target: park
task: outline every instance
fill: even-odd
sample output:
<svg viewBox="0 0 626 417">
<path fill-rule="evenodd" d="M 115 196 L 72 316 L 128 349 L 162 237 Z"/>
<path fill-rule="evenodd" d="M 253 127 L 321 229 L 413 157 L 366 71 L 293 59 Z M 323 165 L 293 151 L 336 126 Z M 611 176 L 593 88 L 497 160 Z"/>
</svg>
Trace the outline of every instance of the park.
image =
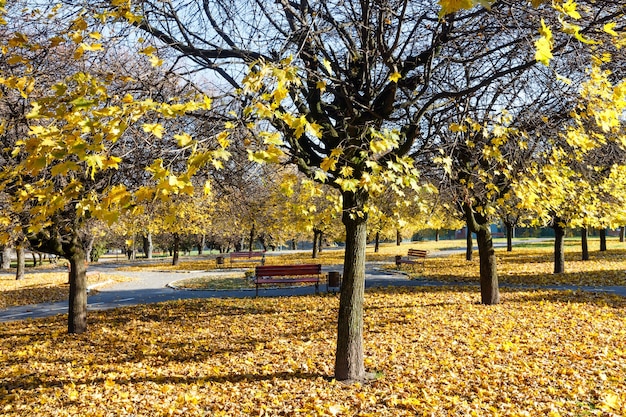
<svg viewBox="0 0 626 417">
<path fill-rule="evenodd" d="M 580 240 L 568 238 L 566 249 L 570 274 L 553 275 L 550 240 L 516 245 L 509 254 L 504 247 L 498 248 L 504 302 L 486 309 L 480 305 L 476 261 L 468 263 L 462 253 L 449 254 L 452 248 L 462 248 L 464 240 L 415 242 L 382 246 L 378 256 L 368 247 L 368 260 L 384 270 L 396 271 L 400 285 L 368 288 L 365 299 L 367 367 L 379 375 L 367 384 L 345 385 L 331 380 L 338 295 L 326 292 L 297 295 L 295 287 L 282 290 L 296 295 L 277 296 L 269 289 L 256 298 L 252 287 L 240 298 L 222 297 L 219 291 L 199 291 L 201 297 L 90 312 L 90 333 L 73 338 L 65 332 L 65 315 L 0 324 L 3 388 L 0 404 L 4 415 L 392 415 L 623 415 L 626 350 L 626 297 L 606 290 L 620 286 L 626 292 L 626 247 L 615 239 L 609 239 L 607 252 L 598 251 L 598 239 L 592 239 L 591 261 L 580 261 Z M 218 270 L 213 257 L 184 257 L 176 270 L 165 260 L 140 266 L 136 263 L 120 267 L 118 274 L 169 272 L 213 268 L 224 275 L 251 265 Z M 404 265 L 397 272 L 392 255 L 408 247 L 426 248 L 432 256 L 426 259 L 424 270 Z M 340 251 L 325 251 L 319 260 L 328 267 L 342 260 Z M 268 262 L 299 262 L 288 250 L 285 256 L 279 254 Z M 1 281 L 3 286 L 16 282 L 7 274 Z M 297 256 L 308 263 L 310 254 Z M 441 285 L 424 285 L 435 280 Z"/>
<path fill-rule="evenodd" d="M 626 415 L 625 321 L 626 157 L 625 6 L 621 0 L 479 0 L 283 1 L 242 0 L 205 2 L 136 0 L 39 2 L 0 0 L 0 250 L 0 407 L 3 415 L 314 415 L 535 416 Z"/>
</svg>

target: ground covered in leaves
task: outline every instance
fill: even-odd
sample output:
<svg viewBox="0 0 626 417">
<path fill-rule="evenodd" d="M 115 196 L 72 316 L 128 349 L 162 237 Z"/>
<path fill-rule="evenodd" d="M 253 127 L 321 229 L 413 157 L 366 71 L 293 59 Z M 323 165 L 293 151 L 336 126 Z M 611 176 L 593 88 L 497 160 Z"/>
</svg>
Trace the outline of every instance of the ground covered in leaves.
<svg viewBox="0 0 626 417">
<path fill-rule="evenodd" d="M 565 272 L 560 274 L 554 274 L 553 251 L 551 247 L 515 247 L 511 253 L 502 248 L 496 250 L 499 282 L 503 284 L 527 286 L 547 286 L 562 285 L 585 286 L 626 286 L 626 251 L 622 248 L 609 250 L 604 252 L 596 251 L 591 253 L 590 260 L 582 261 L 577 246 L 571 245 L 566 247 L 566 255 Z M 471 262 L 465 261 L 465 254 L 446 257 L 428 258 L 425 263 L 426 268 L 402 266 L 413 277 L 418 279 L 422 277 L 429 279 L 447 282 L 479 283 L 479 262 L 477 253 Z"/>
<path fill-rule="evenodd" d="M 150 262 L 140 259 L 133 263 L 124 261 L 125 265 L 121 266 L 120 270 L 133 271 L 144 271 L 148 270 L 161 271 L 194 270 L 208 270 L 221 269 L 228 270 L 232 268 L 252 268 L 260 262 L 246 262 L 240 259 L 231 265 L 228 253 L 225 254 L 216 254 L 186 257 L 181 260 L 178 265 L 171 265 L 171 259 L 155 259 Z M 428 241 L 405 243 L 399 247 L 394 244 L 386 243 L 380 245 L 379 252 L 374 252 L 374 247 L 370 245 L 367 249 L 367 262 L 384 262 L 393 263 L 395 255 L 406 254 L 408 247 L 414 247 L 431 251 L 438 251 L 448 249 L 460 249 L 466 241 L 454 240 L 447 240 L 443 241 Z M 275 265 L 311 263 L 326 265 L 335 265 L 343 263 L 344 251 L 340 248 L 326 248 L 315 259 L 311 258 L 311 251 L 293 252 L 268 252 L 265 258 L 265 264 Z M 218 255 L 224 257 L 224 264 L 218 266 L 215 259 Z"/>
<path fill-rule="evenodd" d="M 67 299 L 69 295 L 68 274 L 67 270 L 62 268 L 54 270 L 39 270 L 25 274 L 25 278 L 20 280 L 15 280 L 15 274 L 7 273 L 0 274 L 0 309 L 4 309 L 8 307 L 49 302 L 61 301 Z M 115 274 L 105 274 L 97 273 L 95 274 L 88 274 L 88 285 L 112 283 L 119 282 L 128 281 L 128 278 Z"/>
<path fill-rule="evenodd" d="M 365 317 L 366 367 L 380 376 L 372 383 L 345 385 L 332 380 L 338 300 L 336 296 L 196 300 L 133 307 L 89 314 L 89 333 L 77 336 L 66 335 L 66 316 L 0 325 L 0 414 L 8 416 L 170 416 L 324 415 L 329 416 L 626 416 L 626 299 L 609 295 L 567 291 L 503 291 L 501 306 L 483 306 L 476 303 L 480 296 L 473 288 L 415 288 L 405 289 L 375 289 L 367 292 Z"/>
</svg>

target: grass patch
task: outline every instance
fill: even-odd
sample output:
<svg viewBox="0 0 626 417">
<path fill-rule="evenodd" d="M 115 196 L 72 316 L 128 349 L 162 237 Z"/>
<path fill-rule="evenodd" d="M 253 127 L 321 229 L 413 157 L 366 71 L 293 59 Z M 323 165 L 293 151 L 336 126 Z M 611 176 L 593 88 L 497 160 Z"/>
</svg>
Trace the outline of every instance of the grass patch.
<svg viewBox="0 0 626 417">
<path fill-rule="evenodd" d="M 380 377 L 370 383 L 346 385 L 332 381 L 338 304 L 337 296 L 188 300 L 90 313 L 88 334 L 67 336 L 65 316 L 0 325 L 0 406 L 3 416 L 130 416 L 246 416 L 250 415 L 329 416 L 535 416 L 626 415 L 626 299 L 582 292 L 533 291 L 503 291 L 503 305 L 478 306 L 479 293 L 469 288 L 397 288 L 366 291 L 365 314 L 365 365 L 368 372 L 376 372 Z"/>
<path fill-rule="evenodd" d="M 180 289 L 197 290 L 228 290 L 251 289 L 255 288 L 255 286 L 245 275 L 240 273 L 236 274 L 226 274 L 217 276 L 213 275 L 184 279 L 175 282 L 175 286 Z"/>
</svg>

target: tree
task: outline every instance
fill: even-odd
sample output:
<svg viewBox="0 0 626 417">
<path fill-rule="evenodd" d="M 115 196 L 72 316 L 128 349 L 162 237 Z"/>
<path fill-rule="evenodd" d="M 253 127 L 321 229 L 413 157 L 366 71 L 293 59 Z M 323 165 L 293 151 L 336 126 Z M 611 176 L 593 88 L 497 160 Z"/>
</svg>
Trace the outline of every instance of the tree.
<svg viewBox="0 0 626 417">
<path fill-rule="evenodd" d="M 443 11 L 431 1 L 329 2 L 243 1 L 235 6 L 256 19 L 238 19 L 234 3 L 213 2 L 195 3 L 138 1 L 143 18 L 132 23 L 174 49 L 189 62 L 219 74 L 224 81 L 223 87 L 243 88 L 254 105 L 246 107 L 245 116 L 266 120 L 272 125 L 257 136 L 262 146 L 250 155 L 257 161 L 294 163 L 307 175 L 337 186 L 343 197 L 343 221 L 346 232 L 346 250 L 339 316 L 335 377 L 341 380 L 360 380 L 366 377 L 363 361 L 363 306 L 365 248 L 369 198 L 385 184 L 397 189 L 407 186 L 419 188 L 414 163 L 432 155 L 433 144 L 429 132 L 429 121 L 444 116 L 438 110 L 461 98 L 493 85 L 498 79 L 530 68 L 537 63 L 534 46 L 526 47 L 525 39 L 534 34 L 542 15 L 550 15 L 549 8 L 538 12 L 506 2 L 495 2 L 490 9 L 459 10 L 475 2 L 440 2 L 446 7 Z M 450 83 L 470 60 L 483 70 L 462 84 Z M 553 46 L 544 28 L 539 59 L 547 62 L 553 49 L 567 47 L 564 41 Z M 239 75 L 244 65 L 252 65 L 252 72 L 242 81 Z M 515 57 L 503 60 L 503 55 Z"/>
<path fill-rule="evenodd" d="M 623 220 L 623 200 L 620 195 L 625 185 L 624 180 L 617 180 L 626 160 L 623 123 L 620 119 L 626 106 L 626 86 L 623 80 L 615 84 L 611 83 L 612 73 L 601 68 L 603 60 L 594 58 L 593 65 L 589 71 L 589 78 L 582 86 L 579 98 L 570 113 L 571 119 L 551 138 L 550 147 L 544 151 L 530 168 L 530 175 L 522 179 L 515 187 L 524 207 L 535 211 L 537 217 L 536 224 L 550 224 L 555 230 L 555 244 L 554 273 L 564 272 L 564 256 L 563 239 L 566 226 L 583 228 L 598 227 L 617 227 Z"/>
<path fill-rule="evenodd" d="M 155 209 L 150 213 L 151 225 L 157 233 L 169 233 L 172 237 L 172 242 L 173 254 L 172 265 L 178 265 L 181 240 L 184 236 L 196 235 L 204 233 L 208 228 L 211 222 L 213 216 L 212 203 L 212 197 L 208 191 L 204 193 L 198 190 L 194 195 L 182 194 L 173 196 L 169 196 L 158 202 Z"/>
<path fill-rule="evenodd" d="M 86 255 L 81 236 L 82 227 L 87 219 L 96 218 L 109 222 L 114 221 L 122 210 L 132 206 L 133 200 L 150 198 L 156 194 L 174 194 L 188 191 L 193 170 L 198 164 L 184 163 L 185 172 L 179 174 L 167 169 L 160 160 L 143 160 L 142 166 L 154 177 L 151 187 L 137 188 L 117 176 L 126 156 L 138 149 L 130 132 L 136 127 L 159 139 L 163 136 L 163 126 L 151 122 L 156 118 L 178 117 L 188 112 L 210 107 L 208 100 L 171 100 L 167 103 L 160 103 L 151 99 L 135 100 L 130 92 L 135 86 L 127 75 L 109 72 L 103 67 L 92 66 L 85 57 L 103 48 L 97 41 L 102 35 L 88 29 L 84 14 L 78 13 L 69 21 L 59 22 L 58 8 L 47 10 L 30 10 L 16 4 L 8 23 L 33 22 L 30 32 L 14 30 L 9 24 L 6 29 L 9 34 L 4 45 L 12 61 L 18 64 L 13 70 L 17 72 L 0 78 L 3 88 L 16 93 L 23 99 L 22 108 L 29 109 L 20 121 L 21 132 L 17 135 L 11 152 L 14 158 L 4 165 L 0 178 L 0 192 L 8 196 L 8 213 L 21 219 L 17 232 L 24 234 L 35 249 L 65 257 L 71 262 L 68 328 L 70 333 L 83 333 L 86 329 Z M 68 63 L 64 71 L 51 74 L 52 79 L 35 76 L 32 55 L 46 50 L 42 67 L 48 68 L 62 58 Z M 179 132 L 171 141 L 183 147 L 191 142 Z M 51 32 L 52 28 L 70 27 L 67 31 Z M 38 32 L 39 27 L 49 31 Z"/>
</svg>

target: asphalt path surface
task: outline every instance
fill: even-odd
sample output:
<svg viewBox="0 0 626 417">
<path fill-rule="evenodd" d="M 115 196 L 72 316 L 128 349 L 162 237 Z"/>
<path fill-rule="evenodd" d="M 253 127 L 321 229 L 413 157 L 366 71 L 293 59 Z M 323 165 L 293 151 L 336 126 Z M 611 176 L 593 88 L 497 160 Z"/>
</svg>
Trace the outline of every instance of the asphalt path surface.
<svg viewBox="0 0 626 417">
<path fill-rule="evenodd" d="M 197 277 L 213 275 L 236 274 L 244 275 L 245 269 L 229 269 L 187 272 L 131 271 L 118 270 L 119 264 L 108 262 L 89 265 L 90 273 L 99 272 L 130 277 L 132 281 L 102 286 L 93 286 L 88 297 L 88 311 L 103 310 L 132 305 L 154 303 L 173 300 L 201 298 L 234 298 L 255 297 L 255 289 L 227 290 L 188 290 L 176 289 L 176 281 Z M 66 313 L 68 308 L 67 300 L 58 302 L 13 307 L 0 311 L 0 322 L 14 321 L 37 318 Z M 410 280 L 403 274 L 393 271 L 383 270 L 376 264 L 368 264 L 366 275 L 366 287 L 375 287 L 395 285 L 414 285 L 417 281 Z M 259 288 L 259 297 L 273 297 L 315 294 L 315 287 L 311 285 L 294 287 L 282 286 L 277 288 L 263 287 Z M 334 271 L 342 272 L 341 265 L 323 267 L 323 273 Z M 324 282 L 319 285 L 319 291 L 337 292 L 337 288 L 328 288 Z"/>
<path fill-rule="evenodd" d="M 186 290 L 176 289 L 176 281 L 215 274 L 243 274 L 245 269 L 229 269 L 187 272 L 131 271 L 118 270 L 120 264 L 113 262 L 103 262 L 89 265 L 89 271 L 133 277 L 132 281 L 99 287 L 95 286 L 96 291 L 90 291 L 88 298 L 88 311 L 104 310 L 127 306 L 185 299 L 204 298 L 234 298 L 255 297 L 255 289 L 231 290 Z M 411 280 L 404 274 L 399 271 L 383 269 L 384 265 L 389 263 L 366 263 L 366 288 L 396 286 L 428 286 L 459 285 L 478 286 L 478 284 L 455 284 L 421 279 Z M 67 301 L 13 307 L 0 311 L 0 322 L 6 322 L 33 319 L 67 313 L 68 305 Z M 273 297 L 315 294 L 315 286 L 306 286 L 269 288 L 259 288 L 259 297 Z M 541 287 L 541 289 L 572 290 L 580 290 L 596 292 L 606 292 L 626 296 L 626 287 L 587 287 L 558 285 L 554 286 Z M 324 273 L 332 271 L 342 272 L 342 265 L 322 267 Z M 460 251 L 435 251 L 430 256 L 443 256 Z M 337 291 L 337 288 L 328 288 L 323 282 L 320 286 L 320 291 Z M 530 288 L 523 286 L 501 285 L 502 288 Z"/>
</svg>

